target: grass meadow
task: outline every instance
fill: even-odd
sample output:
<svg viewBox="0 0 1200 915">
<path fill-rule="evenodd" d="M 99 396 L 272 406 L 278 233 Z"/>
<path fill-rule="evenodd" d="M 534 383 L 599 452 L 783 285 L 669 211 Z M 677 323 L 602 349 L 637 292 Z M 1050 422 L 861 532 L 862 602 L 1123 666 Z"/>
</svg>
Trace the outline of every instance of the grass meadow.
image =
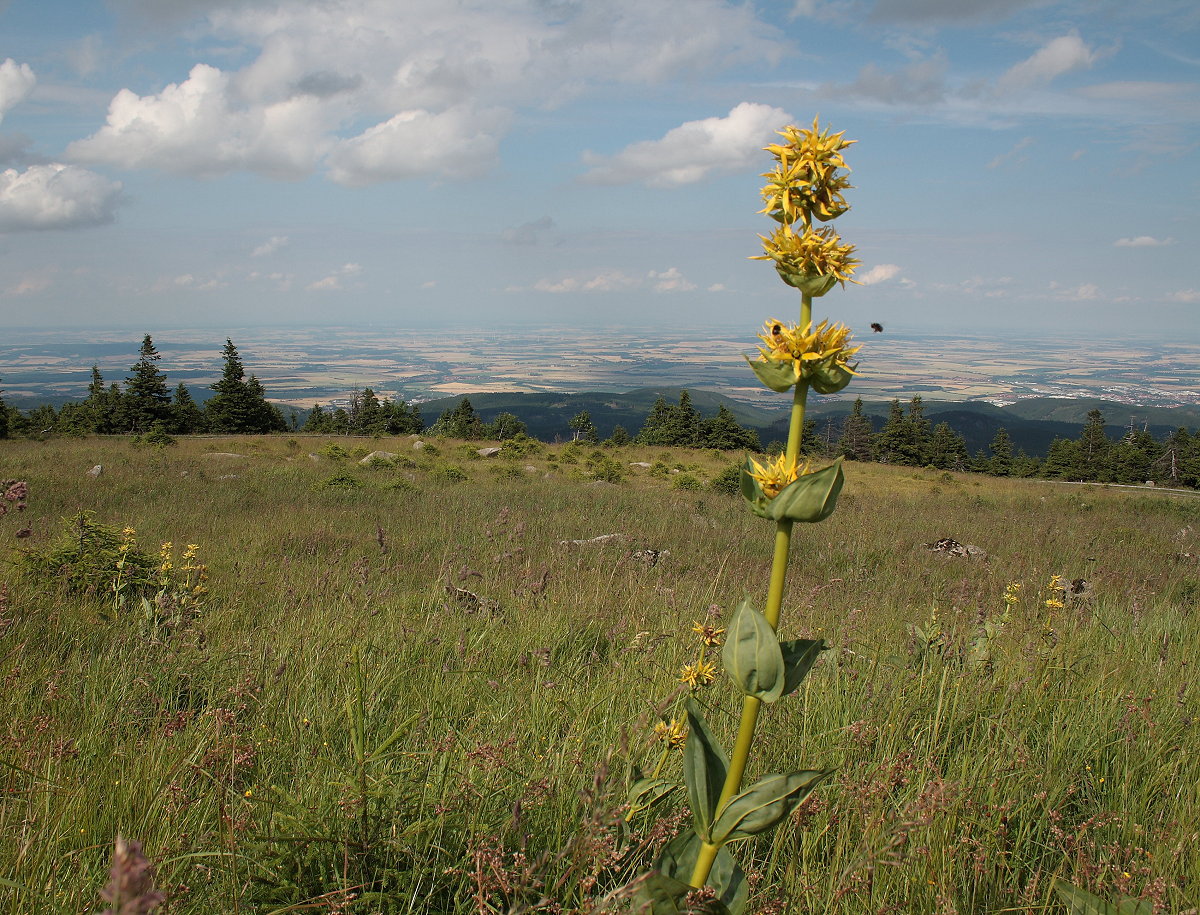
<svg viewBox="0 0 1200 915">
<path fill-rule="evenodd" d="M 679 775 L 679 758 L 651 733 L 687 696 L 678 671 L 698 656 L 693 623 L 727 616 L 745 595 L 762 604 L 769 573 L 772 527 L 710 484 L 733 460 L 708 451 L 532 445 L 479 459 L 474 442 L 306 438 L 181 439 L 175 446 L 138 448 L 122 438 L 0 442 L 0 478 L 29 481 L 28 510 L 0 517 L 0 908 L 10 914 L 99 912 L 116 835 L 142 842 L 170 913 L 484 913 L 630 911 L 621 893 L 688 816 L 682 792 L 626 822 L 627 785 L 666 754 L 665 773 Z M 798 693 L 765 710 L 749 774 L 831 767 L 837 771 L 778 831 L 734 849 L 751 876 L 754 913 L 1063 913 L 1052 886 L 1059 877 L 1106 898 L 1141 897 L 1162 913 L 1195 912 L 1200 902 L 1200 557 L 1200 498 L 852 464 L 838 511 L 821 525 L 797 525 L 781 632 L 787 638 L 824 636 L 831 646 Z M 103 586 L 81 591 L 21 560 L 59 543 L 82 510 L 118 531 L 128 526 L 147 555 L 193 543 L 209 577 L 197 611 L 164 623 L 133 602 L 113 612 Z M 741 702 L 721 679 L 698 696 L 727 746 Z M 929 550 L 942 537 L 981 548 L 986 558 Z M 374 448 L 401 454 L 398 463 L 357 461 Z M 1050 591 L 1055 574 L 1079 590 Z"/>
</svg>

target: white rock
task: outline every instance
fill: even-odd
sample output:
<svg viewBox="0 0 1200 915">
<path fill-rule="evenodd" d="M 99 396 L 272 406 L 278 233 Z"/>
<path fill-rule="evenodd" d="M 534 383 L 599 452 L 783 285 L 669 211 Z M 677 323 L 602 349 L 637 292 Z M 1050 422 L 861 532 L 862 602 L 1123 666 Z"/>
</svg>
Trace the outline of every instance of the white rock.
<svg viewBox="0 0 1200 915">
<path fill-rule="evenodd" d="M 100 476 L 103 471 L 103 465 L 98 464 L 85 473 L 86 475 L 93 478 Z"/>
</svg>

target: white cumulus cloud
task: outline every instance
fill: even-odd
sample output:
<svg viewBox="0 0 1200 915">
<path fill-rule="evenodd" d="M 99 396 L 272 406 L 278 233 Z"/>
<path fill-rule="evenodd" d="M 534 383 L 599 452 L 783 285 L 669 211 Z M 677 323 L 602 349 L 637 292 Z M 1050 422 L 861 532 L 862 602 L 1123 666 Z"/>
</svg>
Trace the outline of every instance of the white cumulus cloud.
<svg viewBox="0 0 1200 915">
<path fill-rule="evenodd" d="M 112 221 L 121 196 L 122 185 L 78 166 L 51 163 L 31 166 L 23 171 L 8 169 L 0 173 L 0 232 L 51 229 L 63 229 L 101 225 Z"/>
<path fill-rule="evenodd" d="M 33 88 L 36 82 L 35 74 L 28 64 L 18 64 L 11 58 L 7 58 L 0 66 L 0 122 L 5 113 L 25 98 Z"/>
<path fill-rule="evenodd" d="M 266 241 L 254 248 L 251 252 L 251 257 L 262 257 L 267 256 L 276 252 L 288 244 L 289 240 L 288 236 L 272 236 Z"/>
<path fill-rule="evenodd" d="M 127 168 L 155 168 L 170 172 L 207 177 L 244 169 L 279 178 L 299 178 L 310 172 L 329 142 L 325 137 L 321 102 L 309 95 L 299 95 L 265 104 L 247 104 L 241 101 L 229 74 L 206 64 L 197 64 L 183 83 L 169 85 L 156 95 L 140 96 L 125 88 L 110 101 L 106 125 L 90 137 L 71 143 L 66 154 L 77 161 L 111 164 Z"/>
<path fill-rule="evenodd" d="M 879 264 L 874 266 L 866 272 L 855 277 L 856 280 L 863 285 L 873 285 L 893 279 L 900 273 L 901 269 L 898 265 L 892 264 Z"/>
<path fill-rule="evenodd" d="M 439 0 L 296 0 L 185 3 L 181 0 L 123 0 L 127 9 L 153 18 L 149 10 L 171 3 L 190 12 L 192 36 L 243 49 L 249 63 L 227 71 L 199 61 L 184 81 L 143 96 L 124 88 L 111 101 L 106 125 L 69 149 L 79 160 L 207 177 L 245 170 L 280 178 L 298 178 L 323 168 L 334 181 L 355 185 L 425 176 L 470 175 L 485 169 L 511 125 L 513 111 L 558 106 L 601 83 L 644 84 L 750 61 L 779 59 L 785 44 L 748 6 L 720 0 L 688 0 L 687 29 L 680 29 L 679 6 L 635 0 L 606 0 L 597 4 L 537 0 L 449 3 Z"/>
<path fill-rule="evenodd" d="M 1189 288 L 1175 291 L 1169 294 L 1167 298 L 1173 301 L 1188 304 L 1200 303 L 1200 290 Z"/>
<path fill-rule="evenodd" d="M 697 289 L 696 285 L 686 279 L 675 266 L 661 272 L 651 271 L 648 276 L 653 285 L 654 290 L 658 292 L 687 292 Z"/>
<path fill-rule="evenodd" d="M 998 78 L 996 88 L 1002 94 L 1022 91 L 1043 85 L 1064 74 L 1075 70 L 1089 68 L 1096 60 L 1099 54 L 1087 45 L 1077 33 L 1072 32 L 1051 40 L 1027 59 L 1016 64 Z"/>
<path fill-rule="evenodd" d="M 774 133 L 792 120 L 791 116 L 779 108 L 757 103 L 743 102 L 732 109 L 728 115 L 687 122 L 667 132 L 661 139 L 634 143 L 610 158 L 585 152 L 584 163 L 592 167 L 583 180 L 598 184 L 628 184 L 641 182 L 655 187 L 672 187 L 698 182 L 714 171 L 736 171 L 751 167 L 761 154 L 761 148 L 774 139 Z"/>
<path fill-rule="evenodd" d="M 1160 239 L 1150 236 L 1143 235 L 1134 237 L 1120 238 L 1114 242 L 1114 246 L 1119 247 L 1153 247 L 1166 246 L 1174 244 L 1174 239 L 1170 238 Z"/>
<path fill-rule="evenodd" d="M 354 186 L 438 174 L 450 177 L 476 177 L 489 170 L 496 159 L 500 137 L 507 129 L 509 114 L 501 109 L 477 110 L 469 105 L 437 113 L 421 109 L 401 112 L 355 137 L 340 143 L 328 156 L 329 176 L 337 183 Z"/>
</svg>

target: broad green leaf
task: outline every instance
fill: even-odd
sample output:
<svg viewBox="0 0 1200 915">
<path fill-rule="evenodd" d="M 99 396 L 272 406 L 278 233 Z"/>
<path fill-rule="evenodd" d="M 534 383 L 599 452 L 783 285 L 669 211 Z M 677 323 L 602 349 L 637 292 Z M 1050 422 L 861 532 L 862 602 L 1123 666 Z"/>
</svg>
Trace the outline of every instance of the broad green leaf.
<svg viewBox="0 0 1200 915">
<path fill-rule="evenodd" d="M 728 768 L 728 758 L 709 728 L 697 703 L 690 698 L 686 704 L 689 729 L 683 753 L 684 776 L 697 833 L 705 838 L 710 834 Z"/>
<path fill-rule="evenodd" d="M 749 893 L 745 874 L 729 851 L 722 847 L 718 851 L 706 883 L 716 891 L 718 901 L 733 915 L 740 915 L 744 912 Z M 695 831 L 688 831 L 677 837 L 665 847 L 658 860 L 657 867 L 663 874 L 683 882 L 690 882 L 703 841 Z"/>
<path fill-rule="evenodd" d="M 632 809 L 644 809 L 652 806 L 679 786 L 674 782 L 658 778 L 642 778 L 634 782 L 629 791 L 627 800 Z"/>
<path fill-rule="evenodd" d="M 727 630 L 725 643 L 722 650 L 722 662 L 733 682 L 746 696 L 752 696 L 765 702 L 774 702 L 783 694 L 785 682 L 784 660 L 775 630 L 761 613 L 744 600 L 738 607 Z"/>
<path fill-rule="evenodd" d="M 820 653 L 828 648 L 823 639 L 798 639 L 781 642 L 780 646 L 785 670 L 785 679 L 783 695 L 788 695 L 795 691 L 814 665 Z"/>
<path fill-rule="evenodd" d="M 1147 901 L 1126 897 L 1114 905 L 1089 892 L 1060 879 L 1055 882 L 1055 891 L 1067 908 L 1069 915 L 1153 915 L 1153 905 Z"/>
<path fill-rule="evenodd" d="M 787 284 L 815 298 L 822 296 L 836 284 L 837 280 L 834 275 L 806 274 L 796 274 L 790 273 L 778 263 L 776 268 L 782 280 Z"/>
<path fill-rule="evenodd" d="M 841 457 L 832 464 L 816 472 L 803 475 L 783 489 L 767 505 L 767 516 L 776 521 L 787 520 L 803 522 L 818 522 L 832 514 L 844 482 Z"/>
<path fill-rule="evenodd" d="M 634 911 L 642 915 L 680 915 L 681 911 L 679 903 L 693 888 L 689 884 L 657 871 L 653 871 L 639 879 L 637 888 L 633 897 Z"/>
<path fill-rule="evenodd" d="M 828 365 L 823 365 L 809 377 L 809 383 L 816 392 L 822 394 L 830 394 L 838 392 L 847 386 L 854 376 L 852 372 L 846 366 L 835 363 Z"/>
<path fill-rule="evenodd" d="M 748 457 L 740 474 L 740 486 L 743 497 L 752 505 L 766 501 L 757 480 L 751 475 L 752 465 Z"/>
<path fill-rule="evenodd" d="M 744 356 L 760 381 L 773 391 L 782 393 L 793 387 L 797 381 L 792 363 L 785 361 L 752 359 Z"/>
<path fill-rule="evenodd" d="M 755 835 L 773 827 L 791 813 L 832 770 L 795 772 L 788 775 L 769 775 L 733 798 L 722 810 L 713 828 L 714 839 L 722 843 Z"/>
</svg>

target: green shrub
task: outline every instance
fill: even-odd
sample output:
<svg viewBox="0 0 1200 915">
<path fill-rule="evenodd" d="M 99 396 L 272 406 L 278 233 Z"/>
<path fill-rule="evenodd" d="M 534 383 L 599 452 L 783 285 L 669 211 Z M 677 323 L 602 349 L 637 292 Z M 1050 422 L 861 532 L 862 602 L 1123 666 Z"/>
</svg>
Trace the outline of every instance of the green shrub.
<svg viewBox="0 0 1200 915">
<path fill-rule="evenodd" d="M 736 463 L 728 466 L 709 483 L 709 488 L 716 492 L 731 496 L 737 496 L 741 493 L 740 484 L 742 468 L 742 463 Z"/>
<path fill-rule="evenodd" d="M 672 483 L 672 488 L 687 491 L 697 491 L 703 488 L 702 482 L 696 477 L 689 473 L 681 473 L 675 477 Z"/>
</svg>

